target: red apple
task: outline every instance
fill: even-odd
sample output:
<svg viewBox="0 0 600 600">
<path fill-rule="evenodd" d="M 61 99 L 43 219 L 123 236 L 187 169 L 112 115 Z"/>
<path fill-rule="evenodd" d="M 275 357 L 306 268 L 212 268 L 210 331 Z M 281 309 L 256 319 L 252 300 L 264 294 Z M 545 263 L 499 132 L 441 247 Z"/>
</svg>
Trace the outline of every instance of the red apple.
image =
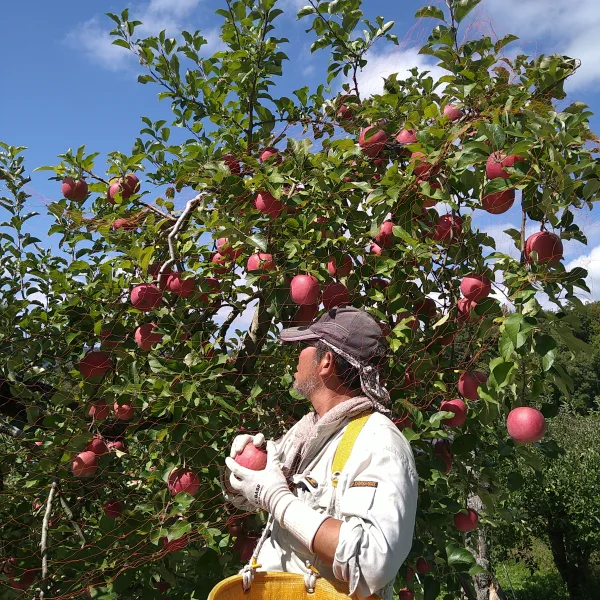
<svg viewBox="0 0 600 600">
<path fill-rule="evenodd" d="M 162 341 L 162 334 L 152 332 L 158 326 L 153 323 L 144 323 L 135 330 L 134 338 L 136 343 L 141 350 L 149 351 L 154 343 Z"/>
<path fill-rule="evenodd" d="M 414 175 L 421 180 L 426 180 L 438 174 L 440 169 L 439 165 L 435 166 L 427 162 L 427 156 L 423 152 L 417 151 L 419 152 L 412 152 L 410 160 L 414 164 L 413 171 Z"/>
<path fill-rule="evenodd" d="M 100 350 L 92 350 L 85 355 L 79 362 L 79 369 L 82 375 L 85 379 L 104 375 L 112 366 L 112 362 L 108 354 Z"/>
<path fill-rule="evenodd" d="M 457 304 L 458 314 L 457 318 L 460 323 L 465 323 L 471 321 L 471 312 L 478 304 L 466 298 L 461 298 Z"/>
<path fill-rule="evenodd" d="M 214 273 L 219 274 L 225 274 L 229 269 L 231 265 L 230 260 L 227 256 L 222 255 L 221 253 L 217 252 L 211 258 L 211 266 Z"/>
<path fill-rule="evenodd" d="M 113 409 L 117 420 L 128 421 L 132 419 L 134 414 L 134 410 L 133 406 L 129 403 L 118 404 L 118 402 L 114 402 Z"/>
<path fill-rule="evenodd" d="M 156 589 L 162 594 L 164 595 L 171 587 L 170 583 L 166 581 L 154 581 L 153 584 Z M 164 600 L 169 600 L 168 598 Z"/>
<path fill-rule="evenodd" d="M 209 294 L 217 294 L 220 292 L 221 288 L 219 281 L 215 278 L 211 277 L 203 277 L 201 284 L 201 288 L 207 289 L 206 292 L 201 294 L 199 298 L 200 302 L 205 304 L 209 302 Z M 220 299 L 218 298 L 216 303 L 220 305 Z"/>
<path fill-rule="evenodd" d="M 271 194 L 265 191 L 261 191 L 256 194 L 254 205 L 257 210 L 264 214 L 268 215 L 272 218 L 277 218 L 282 212 L 284 207 L 281 201 L 277 199 Z"/>
<path fill-rule="evenodd" d="M 465 372 L 459 377 L 458 388 L 459 393 L 464 397 L 470 400 L 475 400 L 479 398 L 478 387 L 487 381 L 487 376 L 484 372 L 475 371 L 473 372 Z"/>
<path fill-rule="evenodd" d="M 272 255 L 267 253 L 258 253 L 251 255 L 248 259 L 246 268 L 248 272 L 259 270 L 263 270 L 270 271 L 275 270 L 276 267 Z"/>
<path fill-rule="evenodd" d="M 449 214 L 439 216 L 436 228 L 432 236 L 434 240 L 441 242 L 453 242 L 462 235 L 462 219 L 458 216 L 454 216 Z"/>
<path fill-rule="evenodd" d="M 159 273 L 164 263 L 153 263 L 148 266 L 148 275 L 152 277 L 155 280 L 159 279 L 158 282 L 158 287 L 162 290 L 166 289 L 168 281 L 169 276 L 173 274 L 171 266 L 166 267 L 163 272 L 159 277 Z"/>
<path fill-rule="evenodd" d="M 434 444 L 434 450 L 436 455 L 440 457 L 443 461 L 446 467 L 444 474 L 448 474 L 451 470 L 453 461 L 452 454 L 450 450 L 450 444 L 448 440 L 438 440 L 438 442 Z"/>
<path fill-rule="evenodd" d="M 405 578 L 408 584 L 414 580 L 415 570 L 408 566 L 406 576 Z"/>
<path fill-rule="evenodd" d="M 96 420 L 104 420 L 108 415 L 110 411 L 110 407 L 103 401 L 95 403 L 90 407 L 88 414 L 90 418 L 94 418 Z"/>
<path fill-rule="evenodd" d="M 311 324 L 317 316 L 319 308 L 319 303 L 309 304 L 301 305 L 297 310 L 292 320 L 295 326 L 305 326 Z"/>
<path fill-rule="evenodd" d="M 243 253 L 241 248 L 234 250 L 228 238 L 218 238 L 216 243 L 218 252 L 222 255 L 227 256 L 233 260 L 235 260 Z"/>
<path fill-rule="evenodd" d="M 510 411 L 507 420 L 507 427 L 509 436 L 518 444 L 524 444 L 540 441 L 546 432 L 546 422 L 542 413 L 537 409 L 530 407 L 518 407 Z"/>
<path fill-rule="evenodd" d="M 426 297 L 421 300 L 415 302 L 413 306 L 415 315 L 423 315 L 429 318 L 434 318 L 437 313 L 437 306 L 435 302 L 432 298 Z"/>
<path fill-rule="evenodd" d="M 490 214 L 501 214 L 506 212 L 513 206 L 515 199 L 515 189 L 508 189 L 503 191 L 486 195 L 482 199 L 482 208 Z"/>
<path fill-rule="evenodd" d="M 118 440 L 114 441 L 108 442 L 107 447 L 108 445 L 109 450 L 115 450 L 126 453 L 127 451 L 126 447 L 123 441 L 121 440 Z"/>
<path fill-rule="evenodd" d="M 10 585 L 13 589 L 24 590 L 29 589 L 36 579 L 37 575 L 37 569 L 28 569 L 20 572 L 18 582 L 15 578 L 14 571 L 13 569 L 13 574 L 9 574 L 9 581 Z"/>
<path fill-rule="evenodd" d="M 399 592 L 399 600 L 414 600 L 414 592 L 407 588 L 402 588 Z"/>
<path fill-rule="evenodd" d="M 167 280 L 166 289 L 172 293 L 182 298 L 186 298 L 195 290 L 195 279 L 189 277 L 184 279 L 179 271 L 169 276 Z"/>
<path fill-rule="evenodd" d="M 268 161 L 275 166 L 280 164 L 282 161 L 282 157 L 277 149 L 273 147 L 266 147 L 262 152 L 260 156 L 260 161 L 263 162 Z"/>
<path fill-rule="evenodd" d="M 545 231 L 540 231 L 528 237 L 525 243 L 525 257 L 528 262 L 547 263 L 550 265 L 558 264 L 563 257 L 563 245 L 559 236 L 553 233 Z M 537 257 L 535 261 L 531 253 L 536 251 Z"/>
<path fill-rule="evenodd" d="M 112 499 L 104 504 L 103 509 L 104 514 L 109 518 L 113 519 L 117 519 L 122 515 L 123 509 L 123 503 L 116 499 Z"/>
<path fill-rule="evenodd" d="M 349 120 L 353 118 L 354 114 L 353 110 L 344 104 L 342 104 L 336 113 L 337 119 L 340 121 Z"/>
<path fill-rule="evenodd" d="M 380 256 L 382 253 L 382 249 L 378 244 L 374 243 L 372 243 L 369 248 L 370 253 Z"/>
<path fill-rule="evenodd" d="M 76 181 L 71 177 L 67 177 L 62 181 L 61 188 L 61 192 L 65 198 L 79 202 L 83 202 L 87 198 L 88 192 L 88 185 L 85 179 L 79 179 Z"/>
<path fill-rule="evenodd" d="M 73 460 L 71 465 L 71 469 L 74 476 L 86 478 L 93 476 L 97 470 L 98 466 L 98 457 L 94 452 L 87 450 L 78 454 Z"/>
<path fill-rule="evenodd" d="M 416 562 L 416 571 L 421 574 L 425 574 L 429 573 L 432 569 L 433 568 L 431 564 L 427 560 L 422 557 L 419 557 Z"/>
<path fill-rule="evenodd" d="M 322 295 L 322 301 L 325 309 L 328 310 L 334 307 L 348 305 L 350 302 L 350 295 L 348 289 L 341 283 L 330 283 L 325 285 Z"/>
<path fill-rule="evenodd" d="M 251 470 L 261 471 L 265 469 L 267 462 L 267 453 L 265 449 L 255 447 L 253 443 L 249 443 L 245 447 L 242 452 L 238 453 L 234 458 L 235 462 L 241 466 Z"/>
<path fill-rule="evenodd" d="M 139 178 L 135 174 L 131 173 L 127 174 L 123 181 L 123 188 L 122 197 L 127 200 L 131 195 L 139 192 L 140 184 Z"/>
<path fill-rule="evenodd" d="M 195 496 L 199 489 L 200 485 L 199 478 L 195 472 L 188 468 L 181 467 L 172 470 L 168 478 L 168 489 L 172 496 L 182 492 L 185 492 L 193 496 Z"/>
<path fill-rule="evenodd" d="M 395 138 L 398 143 L 402 145 L 412 144 L 417 143 L 417 138 L 415 129 L 402 129 Z"/>
<path fill-rule="evenodd" d="M 384 148 L 388 140 L 388 136 L 386 132 L 375 125 L 371 125 L 361 130 L 359 137 L 359 145 L 366 155 L 372 157 L 377 156 Z"/>
<path fill-rule="evenodd" d="M 111 327 L 106 327 L 101 330 L 100 335 L 101 344 L 105 347 L 111 349 L 116 347 L 120 345 L 123 340 L 122 336 L 117 336 Z"/>
<path fill-rule="evenodd" d="M 240 163 L 233 154 L 226 154 L 221 157 L 220 161 L 221 159 L 229 169 L 232 175 L 241 175 L 241 170 Z"/>
<path fill-rule="evenodd" d="M 384 221 L 381 226 L 379 234 L 375 238 L 376 243 L 383 248 L 391 248 L 394 244 L 394 238 L 392 230 L 394 225 L 393 221 Z"/>
<path fill-rule="evenodd" d="M 331 257 L 327 264 L 328 273 L 332 276 L 345 276 L 349 275 L 352 270 L 353 266 L 352 260 L 349 255 L 344 255 L 343 259 L 343 263 L 339 266 L 337 265 L 335 257 Z"/>
<path fill-rule="evenodd" d="M 453 412 L 456 416 L 443 420 L 444 424 L 450 427 L 460 427 L 465 423 L 467 416 L 467 407 L 463 400 L 459 399 L 454 399 L 450 400 L 444 400 L 440 405 L 440 411 L 446 411 Z"/>
<path fill-rule="evenodd" d="M 453 104 L 447 104 L 443 110 L 443 114 L 447 116 L 450 121 L 456 121 L 460 119 L 464 114 L 462 110 L 457 107 Z"/>
<path fill-rule="evenodd" d="M 465 277 L 461 282 L 460 289 L 465 298 L 475 302 L 478 302 L 489 296 L 491 289 L 491 281 L 484 275 L 472 274 Z"/>
<path fill-rule="evenodd" d="M 104 439 L 100 436 L 95 436 L 85 447 L 85 451 L 90 451 L 94 453 L 98 456 L 102 456 L 108 453 L 108 448 Z"/>
<path fill-rule="evenodd" d="M 319 284 L 317 279 L 311 275 L 297 275 L 290 281 L 290 296 L 293 303 L 301 305 L 310 304 L 314 304 L 318 302 L 319 294 Z"/>
<path fill-rule="evenodd" d="M 128 218 L 119 218 L 112 222 L 112 229 L 115 230 L 122 229 L 126 231 L 132 231 L 138 228 L 136 221 Z"/>
<path fill-rule="evenodd" d="M 154 284 L 139 284 L 132 289 L 130 297 L 133 307 L 143 312 L 148 312 L 160 306 L 162 302 L 162 293 Z"/>
<path fill-rule="evenodd" d="M 468 509 L 465 514 L 464 512 L 460 512 L 454 515 L 453 520 L 454 524 L 459 531 L 464 532 L 468 532 L 473 530 L 477 528 L 478 524 L 479 515 L 476 511 L 472 509 Z"/>
<path fill-rule="evenodd" d="M 111 183 L 108 189 L 108 199 L 111 204 L 116 204 L 115 198 L 119 193 L 124 200 L 125 196 L 124 185 L 118 181 L 113 182 L 115 183 Z"/>
<path fill-rule="evenodd" d="M 515 163 L 523 161 L 523 158 L 514 154 L 506 155 L 500 151 L 492 152 L 487 161 L 486 168 L 486 172 L 488 179 L 502 178 L 506 179 L 510 177 L 510 173 L 505 170 L 505 167 L 514 167 Z"/>
<path fill-rule="evenodd" d="M 240 560 L 243 562 L 248 562 L 252 557 L 259 538 L 259 535 L 249 534 L 243 539 L 243 544 L 240 550 Z"/>
</svg>

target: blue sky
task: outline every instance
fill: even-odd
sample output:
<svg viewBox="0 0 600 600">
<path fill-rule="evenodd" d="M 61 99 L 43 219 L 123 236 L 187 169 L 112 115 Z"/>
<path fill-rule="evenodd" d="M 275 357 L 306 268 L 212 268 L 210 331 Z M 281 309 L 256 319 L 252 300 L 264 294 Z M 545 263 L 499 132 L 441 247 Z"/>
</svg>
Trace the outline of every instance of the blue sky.
<svg viewBox="0 0 600 600">
<path fill-rule="evenodd" d="M 155 33 L 166 26 L 169 33 L 176 34 L 183 28 L 200 29 L 209 40 L 211 49 L 217 48 L 219 19 L 213 13 L 225 0 L 141 0 L 133 3 L 30 0 L 26 2 L 9 2 L 3 8 L 3 18 L 0 24 L 0 46 L 3 58 L 2 89 L 0 96 L 0 139 L 11 144 L 28 146 L 27 168 L 58 162 L 55 155 L 85 143 L 89 151 L 99 151 L 102 156 L 113 149 L 128 152 L 141 127 L 140 116 L 170 118 L 169 104 L 157 102 L 157 86 L 137 84 L 138 66 L 125 50 L 111 45 L 108 33 L 112 24 L 104 12 L 119 12 L 128 5 L 132 15 L 144 22 L 144 33 Z M 600 63 L 596 54 L 596 39 L 600 26 L 600 2 L 593 0 L 483 0 L 469 21 L 469 37 L 484 33 L 499 37 L 510 31 L 521 38 L 512 48 L 531 54 L 557 52 L 581 58 L 582 67 L 569 84 L 570 100 L 583 100 L 597 113 L 592 122 L 594 130 L 600 131 Z M 394 31 L 401 41 L 399 48 L 383 41 L 372 51 L 369 64 L 359 79 L 362 92 L 378 92 L 382 76 L 414 66 L 431 67 L 427 58 L 416 54 L 431 26 L 430 20 L 414 21 L 413 14 L 424 4 L 444 4 L 439 1 L 404 0 L 397 2 L 366 0 L 363 7 L 370 18 L 378 14 L 396 22 Z M 305 21 L 296 22 L 295 13 L 305 0 L 279 0 L 285 14 L 277 20 L 282 33 L 292 42 L 283 49 L 292 60 L 286 67 L 288 75 L 278 89 L 284 94 L 303 84 L 315 86 L 324 79 L 327 55 L 322 51 L 311 56 L 308 50 L 313 37 L 304 33 Z M 576 216 L 590 243 L 587 248 L 576 242 L 567 244 L 565 262 L 566 266 L 578 264 L 588 269 L 594 299 L 600 299 L 600 210 L 585 210 Z M 59 185 L 42 172 L 34 175 L 29 190 L 32 195 L 30 209 L 44 213 L 46 204 L 59 197 Z M 519 223 L 515 209 L 501 216 L 478 215 L 475 223 L 492 234 L 499 242 L 499 249 L 508 249 L 502 230 Z M 38 220 L 35 231 L 47 244 L 47 221 Z"/>
</svg>

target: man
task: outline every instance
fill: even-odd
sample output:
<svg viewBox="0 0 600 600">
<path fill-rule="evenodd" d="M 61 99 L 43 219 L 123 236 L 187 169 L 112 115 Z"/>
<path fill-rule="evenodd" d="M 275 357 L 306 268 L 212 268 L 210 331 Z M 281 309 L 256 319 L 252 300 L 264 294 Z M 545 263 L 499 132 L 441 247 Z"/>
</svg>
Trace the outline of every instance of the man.
<svg viewBox="0 0 600 600">
<path fill-rule="evenodd" d="M 387 600 L 392 598 L 393 582 L 411 547 L 415 520 L 418 481 L 411 447 L 387 415 L 388 393 L 380 383 L 377 365 L 381 358 L 381 328 L 367 313 L 352 307 L 341 307 L 329 311 L 309 326 L 284 329 L 281 334 L 281 342 L 299 342 L 301 346 L 293 388 L 309 400 L 314 409 L 289 430 L 281 440 L 267 442 L 268 462 L 264 471 L 251 471 L 237 464 L 232 458 L 250 442 L 259 447 L 264 443 L 264 436 L 241 435 L 235 439 L 225 465 L 231 473 L 228 482 L 238 496 L 225 496 L 239 507 L 260 508 L 270 512 L 273 529 L 260 548 L 257 558 L 261 570 L 306 574 L 310 564 L 326 579 L 347 582 L 349 594 L 360 600 L 374 595 Z M 332 473 L 333 458 L 348 425 L 354 418 L 371 413 L 354 442 L 349 457 L 340 473 Z"/>
</svg>

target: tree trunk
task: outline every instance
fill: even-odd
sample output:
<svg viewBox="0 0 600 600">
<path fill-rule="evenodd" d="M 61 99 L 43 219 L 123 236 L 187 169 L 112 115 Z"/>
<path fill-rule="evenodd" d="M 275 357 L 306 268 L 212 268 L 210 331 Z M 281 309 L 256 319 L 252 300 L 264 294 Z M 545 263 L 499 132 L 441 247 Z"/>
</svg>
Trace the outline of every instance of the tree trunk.
<svg viewBox="0 0 600 600">
<path fill-rule="evenodd" d="M 489 553 L 489 545 L 488 543 L 489 531 L 488 527 L 481 527 L 474 531 L 471 537 L 471 551 L 475 557 L 477 564 L 486 570 L 486 572 L 473 576 L 473 582 L 477 595 L 477 600 L 508 600 L 499 583 L 493 574 Z M 468 501 L 468 507 L 474 509 L 480 514 L 484 508 L 483 503 L 478 495 L 470 494 Z"/>
<path fill-rule="evenodd" d="M 571 554 L 567 550 L 567 545 L 565 543 L 565 533 L 558 527 L 549 521 L 547 528 L 552 553 L 555 565 L 567 587 L 570 598 L 576 600 L 591 598 L 588 594 L 588 584 L 587 561 L 582 554 L 580 560 L 571 560 Z"/>
<path fill-rule="evenodd" d="M 268 332 L 272 322 L 272 316 L 267 311 L 267 301 L 260 295 L 255 311 L 252 322 L 244 340 L 242 347 L 239 351 L 235 366 L 238 372 L 246 375 L 252 373 L 255 365 L 259 357 L 262 347 L 267 339 Z"/>
</svg>

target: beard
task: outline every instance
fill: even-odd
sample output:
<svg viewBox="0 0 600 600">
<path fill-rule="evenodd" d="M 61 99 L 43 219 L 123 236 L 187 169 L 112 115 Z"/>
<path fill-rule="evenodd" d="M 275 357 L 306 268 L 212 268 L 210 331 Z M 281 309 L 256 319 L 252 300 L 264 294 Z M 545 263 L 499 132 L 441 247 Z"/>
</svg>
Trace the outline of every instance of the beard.
<svg viewBox="0 0 600 600">
<path fill-rule="evenodd" d="M 313 393 L 320 387 L 320 382 L 318 378 L 313 375 L 308 379 L 304 381 L 300 382 L 294 381 L 293 388 L 296 392 L 309 401 Z"/>
</svg>

